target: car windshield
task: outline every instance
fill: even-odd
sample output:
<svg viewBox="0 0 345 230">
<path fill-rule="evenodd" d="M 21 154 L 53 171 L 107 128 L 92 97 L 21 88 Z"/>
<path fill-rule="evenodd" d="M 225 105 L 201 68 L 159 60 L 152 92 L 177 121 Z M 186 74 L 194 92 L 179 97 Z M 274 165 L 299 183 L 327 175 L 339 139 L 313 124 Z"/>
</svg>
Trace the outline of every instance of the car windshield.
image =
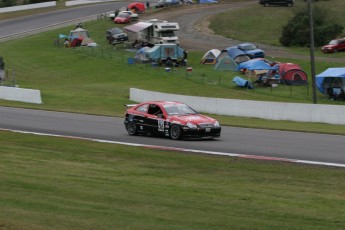
<svg viewBox="0 0 345 230">
<path fill-rule="evenodd" d="M 256 46 L 251 44 L 249 45 L 241 46 L 241 49 L 244 50 L 252 50 L 256 49 Z"/>
<path fill-rule="evenodd" d="M 114 28 L 111 30 L 112 34 L 120 34 L 124 32 L 120 29 L 118 28 Z"/>
<path fill-rule="evenodd" d="M 331 40 L 329 44 L 330 45 L 336 45 L 340 42 L 337 40 Z"/>
<path fill-rule="evenodd" d="M 121 18 L 126 18 L 130 17 L 130 15 L 126 13 L 121 13 L 117 16 Z"/>
<path fill-rule="evenodd" d="M 168 115 L 182 115 L 197 114 L 197 112 L 188 106 L 183 104 L 173 104 L 175 105 L 167 104 L 169 105 L 164 105 L 164 107 Z"/>
</svg>

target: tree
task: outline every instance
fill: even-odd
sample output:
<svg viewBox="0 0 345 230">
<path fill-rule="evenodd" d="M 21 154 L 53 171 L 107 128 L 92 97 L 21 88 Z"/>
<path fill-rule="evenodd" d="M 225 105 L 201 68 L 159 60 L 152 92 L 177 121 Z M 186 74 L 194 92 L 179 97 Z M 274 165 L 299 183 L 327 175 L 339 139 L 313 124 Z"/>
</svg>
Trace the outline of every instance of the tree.
<svg viewBox="0 0 345 230">
<path fill-rule="evenodd" d="M 282 33 L 279 42 L 284 46 L 305 46 L 310 47 L 310 36 L 309 19 L 307 7 L 303 7 L 298 9 L 295 15 L 292 19 L 288 21 L 288 24 L 283 27 Z M 327 43 L 331 40 L 337 37 L 342 34 L 343 28 L 332 15 L 333 14 L 326 9 L 321 8 L 315 5 L 313 8 L 314 40 L 315 46 L 321 46 Z"/>
<path fill-rule="evenodd" d="M 16 5 L 16 1 L 14 0 L 1 0 L 0 3 L 0 9 L 2 7 L 6 7 L 15 6 Z"/>
</svg>

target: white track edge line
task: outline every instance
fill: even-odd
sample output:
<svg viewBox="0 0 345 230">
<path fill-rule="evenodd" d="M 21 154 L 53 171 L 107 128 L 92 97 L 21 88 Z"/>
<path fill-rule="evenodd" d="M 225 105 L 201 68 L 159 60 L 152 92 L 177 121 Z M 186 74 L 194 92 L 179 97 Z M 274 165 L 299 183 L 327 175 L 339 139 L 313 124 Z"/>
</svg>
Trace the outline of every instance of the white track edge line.
<svg viewBox="0 0 345 230">
<path fill-rule="evenodd" d="M 145 147 L 154 149 L 167 150 L 186 152 L 201 153 L 213 155 L 236 157 L 250 159 L 262 160 L 287 162 L 305 164 L 324 166 L 338 167 L 345 168 L 345 164 L 338 163 L 324 162 L 315 161 L 303 160 L 284 158 L 269 157 L 252 155 L 241 154 L 210 151 L 199 150 L 191 149 L 179 148 L 162 146 L 142 144 L 106 140 L 91 138 L 79 137 L 64 135 L 35 132 L 9 129 L 0 128 L 0 130 L 4 131 L 8 131 L 17 133 L 30 134 L 42 136 L 60 137 L 65 138 L 84 140 L 102 143 L 118 144 L 123 145 L 141 147 Z"/>
</svg>

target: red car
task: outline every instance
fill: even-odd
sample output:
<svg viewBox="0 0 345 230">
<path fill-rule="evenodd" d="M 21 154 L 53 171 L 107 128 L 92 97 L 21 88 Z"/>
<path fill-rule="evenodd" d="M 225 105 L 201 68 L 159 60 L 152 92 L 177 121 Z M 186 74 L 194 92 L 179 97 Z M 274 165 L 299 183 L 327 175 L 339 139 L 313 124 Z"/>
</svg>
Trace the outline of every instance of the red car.
<svg viewBox="0 0 345 230">
<path fill-rule="evenodd" d="M 334 53 L 340 51 L 344 51 L 345 49 L 345 38 L 340 38 L 342 39 L 335 39 L 330 41 L 328 45 L 323 46 L 321 50 L 322 50 L 323 53 Z"/>
<path fill-rule="evenodd" d="M 119 24 L 123 24 L 130 23 L 132 20 L 131 14 L 130 16 L 128 13 L 120 12 L 119 15 L 116 16 L 114 20 L 115 23 Z"/>
<path fill-rule="evenodd" d="M 217 120 L 200 114 L 186 104 L 172 101 L 150 101 L 134 105 L 126 105 L 127 110 L 126 112 L 124 124 L 129 135 L 148 134 L 169 137 L 175 140 L 185 138 L 216 138 L 221 136 L 221 126 Z"/>
</svg>

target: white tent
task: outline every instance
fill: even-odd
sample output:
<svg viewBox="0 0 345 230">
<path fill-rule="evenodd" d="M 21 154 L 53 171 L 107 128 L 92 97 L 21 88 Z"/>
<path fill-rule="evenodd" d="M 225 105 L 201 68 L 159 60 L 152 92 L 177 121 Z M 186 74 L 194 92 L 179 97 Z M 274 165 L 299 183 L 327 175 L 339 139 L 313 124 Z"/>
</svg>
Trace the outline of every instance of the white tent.
<svg viewBox="0 0 345 230">
<path fill-rule="evenodd" d="M 207 51 L 203 57 L 202 56 L 201 63 L 204 64 L 215 64 L 216 62 L 216 60 L 218 56 L 221 52 L 220 50 L 216 49 L 212 49 L 208 51 Z"/>
</svg>

